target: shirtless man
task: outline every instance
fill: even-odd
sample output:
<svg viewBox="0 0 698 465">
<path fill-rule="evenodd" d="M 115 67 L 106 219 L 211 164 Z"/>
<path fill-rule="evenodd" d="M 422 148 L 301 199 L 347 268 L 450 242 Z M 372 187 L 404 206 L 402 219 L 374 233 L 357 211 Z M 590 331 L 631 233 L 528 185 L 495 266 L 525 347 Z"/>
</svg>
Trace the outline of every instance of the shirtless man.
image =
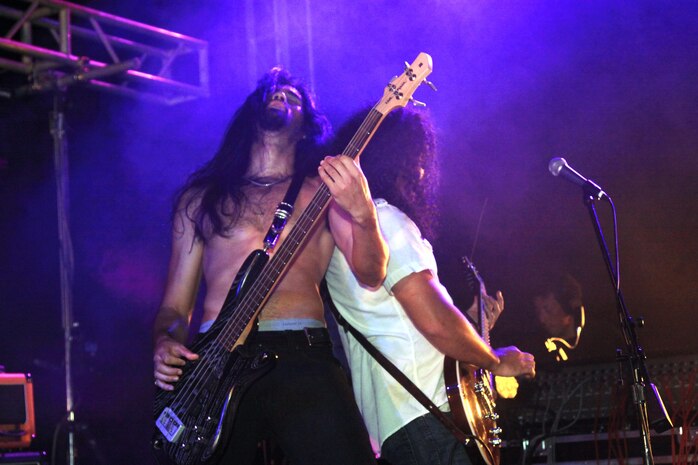
<svg viewBox="0 0 698 465">
<path fill-rule="evenodd" d="M 236 413 L 232 436 L 222 463 L 248 464 L 253 462 L 258 441 L 272 437 L 292 463 L 357 465 L 374 462 L 369 443 L 345 376 L 331 353 L 318 286 L 328 266 L 335 245 L 345 253 L 358 279 L 368 287 L 379 286 L 386 275 L 387 251 L 378 227 L 376 212 L 363 174 L 350 157 L 326 157 L 319 163 L 319 177 L 306 177 L 295 204 L 295 211 L 280 238 L 282 242 L 323 181 L 333 196 L 326 218 L 311 233 L 310 238 L 260 312 L 258 329 L 247 339 L 246 344 L 262 346 L 279 356 L 275 367 L 247 390 Z M 275 209 L 287 190 L 294 172 L 308 165 L 313 172 L 318 163 L 301 163 L 316 154 L 328 135 L 329 123 L 317 110 L 307 90 L 286 71 L 276 67 L 265 75 L 234 117 L 215 157 L 193 174 L 178 195 L 173 220 L 172 253 L 163 301 L 154 325 L 154 382 L 160 389 L 173 390 L 184 364 L 199 357 L 184 347 L 202 273 L 206 284 L 200 332 L 207 330 L 218 315 L 235 275 L 251 251 L 261 248 Z"/>
</svg>

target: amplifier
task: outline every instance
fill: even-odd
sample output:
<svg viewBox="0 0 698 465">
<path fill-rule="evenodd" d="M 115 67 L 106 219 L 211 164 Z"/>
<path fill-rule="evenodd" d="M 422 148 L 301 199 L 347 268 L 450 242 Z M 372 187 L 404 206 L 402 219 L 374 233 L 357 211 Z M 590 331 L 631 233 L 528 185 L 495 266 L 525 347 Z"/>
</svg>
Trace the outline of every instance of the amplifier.
<svg viewBox="0 0 698 465">
<path fill-rule="evenodd" d="M 35 423 L 32 375 L 24 374 L 0 373 L 0 449 L 9 449 L 28 448 L 35 435 Z"/>
</svg>

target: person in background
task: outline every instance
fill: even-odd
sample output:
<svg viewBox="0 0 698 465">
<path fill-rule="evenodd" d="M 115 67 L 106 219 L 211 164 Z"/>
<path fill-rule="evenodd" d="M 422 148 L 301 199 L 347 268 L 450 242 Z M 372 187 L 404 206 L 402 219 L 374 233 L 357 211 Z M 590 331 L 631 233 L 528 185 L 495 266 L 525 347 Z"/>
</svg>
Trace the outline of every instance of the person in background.
<svg viewBox="0 0 698 465">
<path fill-rule="evenodd" d="M 546 334 L 545 346 L 549 353 L 554 354 L 556 362 L 563 362 L 568 360 L 572 351 L 577 348 L 586 319 L 585 311 L 582 301 L 582 288 L 578 281 L 566 272 L 558 274 L 548 274 L 537 287 L 534 292 L 533 305 L 537 319 Z"/>
</svg>

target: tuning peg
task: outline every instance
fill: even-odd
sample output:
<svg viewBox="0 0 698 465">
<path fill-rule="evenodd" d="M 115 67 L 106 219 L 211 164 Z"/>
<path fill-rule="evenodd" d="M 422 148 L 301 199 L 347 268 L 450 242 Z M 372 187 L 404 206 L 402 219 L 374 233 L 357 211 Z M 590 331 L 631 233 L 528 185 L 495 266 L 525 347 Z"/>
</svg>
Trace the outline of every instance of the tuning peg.
<svg viewBox="0 0 698 465">
<path fill-rule="evenodd" d="M 437 91 L 437 89 L 433 83 L 432 82 L 425 79 L 423 82 L 431 88 L 432 90 Z"/>
<path fill-rule="evenodd" d="M 399 77 L 396 75 L 394 76 L 389 80 L 389 84 L 396 80 Z"/>
<path fill-rule="evenodd" d="M 417 78 L 416 74 L 410 66 L 409 62 L 405 62 L 405 67 L 404 74 L 407 76 L 410 81 L 413 81 Z"/>
<path fill-rule="evenodd" d="M 426 107 L 426 104 L 413 98 L 410 98 L 409 101 L 416 107 Z"/>
</svg>

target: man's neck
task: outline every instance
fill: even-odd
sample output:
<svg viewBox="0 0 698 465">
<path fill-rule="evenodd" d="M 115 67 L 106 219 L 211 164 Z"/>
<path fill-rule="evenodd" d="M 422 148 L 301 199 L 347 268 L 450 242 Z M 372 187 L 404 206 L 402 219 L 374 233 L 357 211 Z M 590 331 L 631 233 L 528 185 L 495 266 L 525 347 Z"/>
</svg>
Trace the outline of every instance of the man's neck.
<svg viewBox="0 0 698 465">
<path fill-rule="evenodd" d="M 285 131 L 272 132 L 260 131 L 258 139 L 253 144 L 251 150 L 250 165 L 246 174 L 247 177 L 263 178 L 280 178 L 292 175 L 294 166 L 297 137 L 293 137 Z"/>
</svg>

